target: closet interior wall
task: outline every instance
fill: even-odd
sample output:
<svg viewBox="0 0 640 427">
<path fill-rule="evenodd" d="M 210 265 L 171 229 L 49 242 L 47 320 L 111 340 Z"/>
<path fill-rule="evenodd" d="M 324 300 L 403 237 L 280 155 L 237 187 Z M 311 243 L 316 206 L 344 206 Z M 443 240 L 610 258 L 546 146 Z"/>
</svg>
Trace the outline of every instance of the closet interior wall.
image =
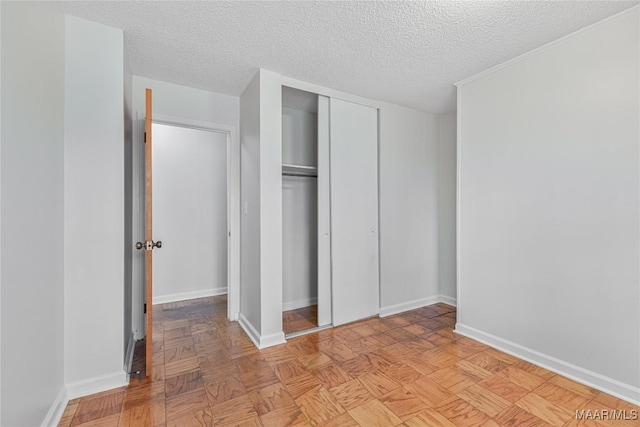
<svg viewBox="0 0 640 427">
<path fill-rule="evenodd" d="M 317 95 L 289 88 L 283 86 L 282 113 L 282 152 L 283 174 L 282 178 L 283 286 L 283 311 L 289 311 L 317 304 L 318 286 L 318 261 L 317 246 L 318 213 L 317 192 L 318 188 L 317 177 L 317 134 L 318 128 Z"/>
</svg>

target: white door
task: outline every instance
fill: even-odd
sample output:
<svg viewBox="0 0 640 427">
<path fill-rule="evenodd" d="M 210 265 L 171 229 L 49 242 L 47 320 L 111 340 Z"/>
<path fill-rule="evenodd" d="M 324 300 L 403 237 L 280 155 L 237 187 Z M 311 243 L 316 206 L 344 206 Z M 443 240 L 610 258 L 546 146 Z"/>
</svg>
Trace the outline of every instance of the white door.
<svg viewBox="0 0 640 427">
<path fill-rule="evenodd" d="M 317 242 L 318 246 L 317 253 L 318 276 L 317 303 L 318 326 L 326 326 L 332 324 L 331 289 L 331 245 L 330 176 L 329 129 L 329 98 L 325 96 L 318 96 L 318 102 L 317 151 L 317 205 L 318 231 Z"/>
<path fill-rule="evenodd" d="M 336 326 L 379 314 L 378 190 L 377 161 L 378 140 L 377 109 L 332 98 L 330 104 L 331 231 L 332 293 L 333 325 Z"/>
</svg>

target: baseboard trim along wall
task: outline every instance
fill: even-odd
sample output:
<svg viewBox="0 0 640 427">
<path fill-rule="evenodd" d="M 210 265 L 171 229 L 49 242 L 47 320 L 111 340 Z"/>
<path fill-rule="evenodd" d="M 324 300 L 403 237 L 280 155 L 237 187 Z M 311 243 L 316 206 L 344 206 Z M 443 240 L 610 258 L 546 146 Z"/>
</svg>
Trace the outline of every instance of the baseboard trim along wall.
<svg viewBox="0 0 640 427">
<path fill-rule="evenodd" d="M 451 306 L 455 307 L 457 306 L 457 302 L 456 298 L 444 295 L 441 295 L 439 296 L 440 300 L 439 302 L 444 303 Z"/>
<path fill-rule="evenodd" d="M 43 427 L 54 427 L 58 425 L 66 408 L 67 404 L 70 400 L 68 396 L 66 387 L 64 385 L 60 390 L 56 398 L 52 404 L 41 425 Z"/>
<path fill-rule="evenodd" d="M 465 325 L 457 323 L 454 332 L 483 343 L 516 357 L 544 368 L 593 388 L 640 406 L 640 389 L 572 364 L 537 351 Z"/>
<path fill-rule="evenodd" d="M 262 337 L 261 337 L 259 349 L 263 349 L 269 347 L 275 346 L 276 345 L 285 344 L 286 342 L 285 336 L 283 332 L 278 332 L 280 333 L 276 333 Z"/>
<path fill-rule="evenodd" d="M 284 302 L 283 303 L 283 311 L 295 310 L 301 308 L 306 307 L 317 304 L 317 297 L 313 297 L 311 298 L 303 299 L 294 301 Z"/>
<path fill-rule="evenodd" d="M 255 346 L 259 348 L 260 336 L 258 332 L 244 315 L 243 313 L 239 313 L 238 320 L 240 325 L 247 334 Z"/>
<path fill-rule="evenodd" d="M 442 295 L 437 295 L 430 297 L 414 300 L 403 303 L 380 308 L 380 317 L 385 317 L 427 306 L 439 303 L 444 303 L 456 307 L 456 299 L 454 298 Z"/>
<path fill-rule="evenodd" d="M 127 373 L 124 371 L 114 372 L 114 373 L 96 377 L 86 380 L 67 384 L 66 387 L 67 394 L 69 399 L 73 399 L 108 390 L 128 385 Z"/>
<path fill-rule="evenodd" d="M 261 336 L 258 332 L 244 315 L 241 312 L 238 317 L 238 321 L 240 325 L 247 334 L 251 340 L 257 348 L 261 349 L 277 345 L 287 343 L 283 332 L 276 333 L 271 335 Z"/>
<path fill-rule="evenodd" d="M 167 295 L 153 296 L 153 305 L 162 304 L 193 299 L 206 297 L 227 294 L 227 287 L 220 287 L 216 288 L 198 291 L 186 292 Z"/>
</svg>

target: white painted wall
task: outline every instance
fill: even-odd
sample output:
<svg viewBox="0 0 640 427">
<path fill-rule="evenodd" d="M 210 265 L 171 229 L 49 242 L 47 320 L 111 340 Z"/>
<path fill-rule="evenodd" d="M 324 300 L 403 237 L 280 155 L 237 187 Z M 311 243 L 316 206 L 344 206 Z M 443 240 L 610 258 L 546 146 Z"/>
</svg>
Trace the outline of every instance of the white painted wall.
<svg viewBox="0 0 640 427">
<path fill-rule="evenodd" d="M 243 318 L 259 333 L 261 326 L 261 301 L 260 270 L 261 264 L 260 229 L 260 75 L 256 74 L 243 93 L 240 98 L 240 125 L 241 165 L 241 235 L 240 318 L 242 323 Z"/>
<path fill-rule="evenodd" d="M 162 248 L 154 252 L 153 274 L 154 282 L 154 301 L 168 302 L 209 295 L 226 293 L 227 283 L 227 135 L 223 133 L 159 124 L 153 124 L 153 222 L 155 239 L 163 242 Z"/>
<path fill-rule="evenodd" d="M 123 370 L 124 288 L 124 250 L 122 242 L 124 234 L 124 161 L 123 32 L 119 30 L 69 16 L 66 19 L 65 97 L 64 186 L 65 226 L 64 243 L 65 380 L 71 397 L 126 384 L 126 376 Z"/>
<path fill-rule="evenodd" d="M 309 166 L 317 166 L 317 113 L 291 108 L 282 107 L 282 163 L 289 164 Z"/>
<path fill-rule="evenodd" d="M 2 101 L 1 103 L 2 95 L 2 43 L 0 42 L 0 310 L 2 306 L 1 289 L 2 281 L 1 283 L 2 271 L 2 253 L 1 249 L 2 235 L 1 227 L 2 221 L 2 203 L 1 190 L 2 176 L 1 172 L 2 144 L 2 129 L 1 125 L 2 121 Z M 1 388 L 2 380 L 2 351 L 0 351 L 0 423 L 2 420 L 2 386 Z M 3 38 L 1 36 L 2 32 L 2 8 L 0 5 L 0 40 Z M 2 343 L 2 317 L 0 313 L 0 343 Z"/>
<path fill-rule="evenodd" d="M 639 7 L 629 12 L 459 85 L 459 188 L 458 329 L 628 399 L 640 401 L 640 235 L 639 224 L 640 83 Z"/>
<path fill-rule="evenodd" d="M 282 331 L 282 229 L 273 224 L 282 224 L 282 97 L 281 76 L 270 71 L 260 70 L 260 204 L 261 296 L 261 347 L 284 343 L 284 335 Z"/>
<path fill-rule="evenodd" d="M 302 177 L 282 176 L 282 196 L 283 206 L 282 210 L 283 280 L 283 310 L 290 310 L 308 306 L 316 303 L 318 287 L 317 224 L 318 220 L 317 201 L 317 178 Z M 282 107 L 282 163 L 289 164 L 311 166 L 317 166 L 317 129 L 318 115 L 311 112 Z"/>
<path fill-rule="evenodd" d="M 380 108 L 379 175 L 380 219 L 380 282 L 381 314 L 386 315 L 418 307 L 435 302 L 440 292 L 438 282 L 438 141 L 439 137 L 437 116 L 383 102 Z"/>
<path fill-rule="evenodd" d="M 153 112 L 159 115 L 198 121 L 211 122 L 230 126 L 239 127 L 239 97 L 230 96 L 146 78 L 138 76 L 133 76 L 134 102 L 134 112 L 145 113 L 145 89 L 150 88 L 153 92 Z"/>
<path fill-rule="evenodd" d="M 133 352 L 134 345 L 133 324 L 133 285 L 133 254 L 134 248 L 132 244 L 133 238 L 133 223 L 134 219 L 133 212 L 133 118 L 133 78 L 129 64 L 128 56 L 125 49 L 124 54 L 123 86 L 124 98 L 124 238 L 122 243 L 124 247 L 124 324 L 123 335 L 125 354 L 125 365 L 129 363 L 127 351 Z M 125 366 L 128 372 L 131 367 Z"/>
<path fill-rule="evenodd" d="M 456 295 L 456 160 L 456 112 L 438 116 L 439 126 L 438 151 L 438 160 L 437 164 L 438 172 L 438 228 L 439 292 L 448 303 L 455 303 Z"/>
<path fill-rule="evenodd" d="M 240 131 L 241 151 L 242 216 L 241 227 L 241 269 L 240 322 L 257 346 L 266 347 L 285 342 L 282 328 L 282 175 L 282 121 L 281 114 L 282 108 L 281 83 L 279 74 L 261 69 L 245 89 L 240 99 L 241 124 Z"/>
<path fill-rule="evenodd" d="M 64 217 L 63 197 L 64 191 L 64 73 L 65 25 L 64 16 L 27 3 L 1 2 L 1 133 L 0 162 L 1 238 L 0 251 L 2 300 L 0 310 L 2 343 L 0 347 L 2 380 L 0 405 L 2 409 L 0 426 L 39 425 L 47 418 L 51 420 L 56 402 L 63 402 L 64 333 L 63 314 L 64 306 L 63 235 Z M 118 340 L 122 329 L 118 328 Z"/>
<path fill-rule="evenodd" d="M 283 279 L 282 285 L 283 291 L 283 310 L 291 310 L 315 304 L 317 300 L 318 284 L 317 224 L 318 220 L 317 199 L 317 183 L 315 178 L 283 176 L 282 187 L 282 196 L 283 206 L 282 210 Z"/>
</svg>

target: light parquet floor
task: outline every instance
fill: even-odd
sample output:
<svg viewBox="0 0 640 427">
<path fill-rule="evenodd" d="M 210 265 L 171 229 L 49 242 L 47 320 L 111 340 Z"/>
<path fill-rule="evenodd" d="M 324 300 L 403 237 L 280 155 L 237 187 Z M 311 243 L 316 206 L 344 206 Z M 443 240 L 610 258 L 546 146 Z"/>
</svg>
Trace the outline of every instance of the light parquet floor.
<svg viewBox="0 0 640 427">
<path fill-rule="evenodd" d="M 317 305 L 313 305 L 293 310 L 285 311 L 283 313 L 283 332 L 286 334 L 303 331 L 314 328 L 318 326 L 317 313 Z"/>
<path fill-rule="evenodd" d="M 317 426 L 444 426 L 637 426 L 638 420 L 577 421 L 576 410 L 627 410 L 628 415 L 640 408 L 454 333 L 455 309 L 442 303 L 385 318 L 375 318 L 291 339 L 286 344 L 258 351 L 237 323 L 226 321 L 226 297 L 219 296 L 154 307 L 154 368 L 151 382 L 133 380 L 129 386 L 70 401 L 59 426 Z"/>
</svg>

